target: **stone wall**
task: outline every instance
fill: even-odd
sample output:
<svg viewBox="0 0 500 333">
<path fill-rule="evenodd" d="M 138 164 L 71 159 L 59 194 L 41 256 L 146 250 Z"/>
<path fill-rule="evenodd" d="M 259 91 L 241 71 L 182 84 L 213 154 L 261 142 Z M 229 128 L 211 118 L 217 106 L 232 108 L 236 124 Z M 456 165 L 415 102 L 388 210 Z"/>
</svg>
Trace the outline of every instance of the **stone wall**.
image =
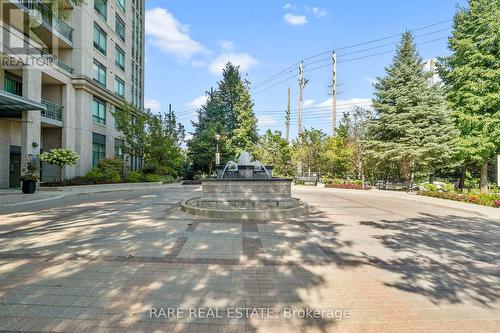
<svg viewBox="0 0 500 333">
<path fill-rule="evenodd" d="M 216 179 L 202 180 L 202 200 L 213 201 L 213 200 L 232 201 L 244 200 L 255 201 L 271 201 L 288 200 L 292 198 L 291 193 L 291 179 L 278 179 L 249 180 L 242 179 L 234 180 Z"/>
</svg>

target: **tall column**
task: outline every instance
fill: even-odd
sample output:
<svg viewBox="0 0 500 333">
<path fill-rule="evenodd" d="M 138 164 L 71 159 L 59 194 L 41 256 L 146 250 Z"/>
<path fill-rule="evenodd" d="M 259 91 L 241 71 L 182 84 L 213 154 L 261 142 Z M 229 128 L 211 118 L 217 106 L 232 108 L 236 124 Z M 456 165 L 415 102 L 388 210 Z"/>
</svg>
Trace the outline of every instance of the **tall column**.
<svg viewBox="0 0 500 333">
<path fill-rule="evenodd" d="M 63 116 L 62 140 L 61 144 L 63 149 L 69 149 L 76 152 L 75 141 L 75 132 L 76 116 L 75 111 L 76 107 L 75 94 L 75 90 L 71 84 L 62 86 L 62 94 Z M 75 166 L 64 166 L 62 177 L 65 178 L 71 178 L 75 176 Z"/>
<path fill-rule="evenodd" d="M 10 163 L 10 123 L 4 120 L 0 120 L 0 188 L 9 188 Z"/>
<path fill-rule="evenodd" d="M 37 156 L 40 152 L 41 136 L 41 111 L 23 111 L 22 114 L 21 139 L 21 168 L 24 169 L 29 155 Z M 36 102 L 41 102 L 41 70 L 32 67 L 26 66 L 23 69 L 23 82 L 22 93 L 24 97 Z"/>
</svg>

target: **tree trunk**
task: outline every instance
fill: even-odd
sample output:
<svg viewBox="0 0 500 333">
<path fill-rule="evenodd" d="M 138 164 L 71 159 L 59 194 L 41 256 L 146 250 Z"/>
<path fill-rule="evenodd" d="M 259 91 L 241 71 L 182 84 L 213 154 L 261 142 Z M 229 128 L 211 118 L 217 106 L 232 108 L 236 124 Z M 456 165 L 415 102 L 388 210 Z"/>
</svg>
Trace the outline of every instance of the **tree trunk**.
<svg viewBox="0 0 500 333">
<path fill-rule="evenodd" d="M 463 190 L 465 185 L 465 181 L 467 169 L 467 165 L 465 162 L 462 166 L 461 175 L 459 182 L 458 187 L 462 193 Z"/>
<path fill-rule="evenodd" d="M 480 192 L 483 193 L 488 193 L 488 181 L 487 177 L 488 169 L 488 159 L 484 159 L 482 164 L 481 166 L 480 185 Z"/>
</svg>

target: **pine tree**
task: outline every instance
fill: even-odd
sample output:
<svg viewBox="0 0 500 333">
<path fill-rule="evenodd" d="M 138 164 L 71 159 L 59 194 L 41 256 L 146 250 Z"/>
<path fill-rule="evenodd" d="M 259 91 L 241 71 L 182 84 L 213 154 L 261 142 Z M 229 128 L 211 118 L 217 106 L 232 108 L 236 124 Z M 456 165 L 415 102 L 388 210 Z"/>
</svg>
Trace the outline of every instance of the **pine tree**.
<svg viewBox="0 0 500 333">
<path fill-rule="evenodd" d="M 192 164 L 192 168 L 196 171 L 201 171 L 210 174 L 212 173 L 215 165 L 216 142 L 215 139 L 216 134 L 221 136 L 219 143 L 219 150 L 221 154 L 221 161 L 226 160 L 230 155 L 227 148 L 227 142 L 229 138 L 226 125 L 227 125 L 226 116 L 223 108 L 221 104 L 221 100 L 217 92 L 211 91 L 208 95 L 207 102 L 198 111 L 198 118 L 196 122 L 192 122 L 194 129 L 192 137 L 188 142 L 188 156 Z"/>
<path fill-rule="evenodd" d="M 418 172 L 432 172 L 443 165 L 455 155 L 456 133 L 445 105 L 444 98 L 438 85 L 430 85 L 428 80 L 433 73 L 423 71 L 424 64 L 417 51 L 411 32 L 405 32 L 398 47 L 392 64 L 386 68 L 386 76 L 377 79 L 373 104 L 376 113 L 374 119 L 368 124 L 368 134 L 370 138 L 366 145 L 372 156 L 382 163 L 396 162 L 400 164 L 402 179 L 408 179 Z"/>
<path fill-rule="evenodd" d="M 500 153 L 500 0 L 468 0 L 468 8 L 459 8 L 454 18 L 454 29 L 453 34 L 449 41 L 449 48 L 453 52 L 451 56 L 440 59 L 439 72 L 445 84 L 446 96 L 450 106 L 453 110 L 455 122 L 460 132 L 460 146 L 461 154 L 466 163 L 481 163 L 481 192 L 487 192 L 487 179 L 488 161 L 496 154 Z"/>
<path fill-rule="evenodd" d="M 257 121 L 253 112 L 253 103 L 249 91 L 249 81 L 242 81 L 239 71 L 239 67 L 234 65 L 229 62 L 223 70 L 223 79 L 219 82 L 217 91 L 226 121 L 226 129 L 228 133 L 231 133 L 228 144 L 231 151 L 235 155 L 244 150 L 251 152 L 255 152 L 255 147 L 258 139 L 257 126 Z"/>
</svg>

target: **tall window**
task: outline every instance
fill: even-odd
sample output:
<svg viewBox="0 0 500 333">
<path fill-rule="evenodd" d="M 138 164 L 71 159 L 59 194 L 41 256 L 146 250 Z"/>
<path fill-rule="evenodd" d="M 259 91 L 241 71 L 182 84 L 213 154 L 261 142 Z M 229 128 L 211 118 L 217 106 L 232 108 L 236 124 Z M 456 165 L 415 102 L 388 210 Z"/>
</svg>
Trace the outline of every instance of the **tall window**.
<svg viewBox="0 0 500 333">
<path fill-rule="evenodd" d="M 7 75 L 4 78 L 4 90 L 7 92 L 17 95 L 22 96 L 22 79 L 13 76 Z"/>
<path fill-rule="evenodd" d="M 116 15 L 115 26 L 115 30 L 118 36 L 123 40 L 125 40 L 125 24 L 118 15 Z"/>
<path fill-rule="evenodd" d="M 93 69 L 93 79 L 99 83 L 104 86 L 106 86 L 106 67 L 96 60 L 94 58 Z"/>
<path fill-rule="evenodd" d="M 106 55 L 107 47 L 107 35 L 102 28 L 101 28 L 96 24 L 94 24 L 94 41 L 93 43 L 95 48 L 104 55 Z"/>
<path fill-rule="evenodd" d="M 92 133 L 92 163 L 93 167 L 97 166 L 98 162 L 106 157 L 106 136 L 95 133 Z"/>
<path fill-rule="evenodd" d="M 124 140 L 118 139 L 115 138 L 115 158 L 122 160 L 124 159 L 124 155 L 123 150 Z"/>
<path fill-rule="evenodd" d="M 107 19 L 107 0 L 94 0 L 94 8 L 99 15 L 106 21 Z"/>
<path fill-rule="evenodd" d="M 120 77 L 115 76 L 115 93 L 123 98 L 125 89 L 125 85 L 124 81 L 119 78 Z"/>
<path fill-rule="evenodd" d="M 125 54 L 123 50 L 117 46 L 115 46 L 115 65 L 121 69 L 121 70 L 125 70 Z"/>
<path fill-rule="evenodd" d="M 124 11 L 125 11 L 125 0 L 116 0 L 116 2 L 121 10 Z"/>
<path fill-rule="evenodd" d="M 93 98 L 92 107 L 93 121 L 96 123 L 101 124 L 105 124 L 106 122 L 106 103 L 102 100 L 99 98 L 94 96 Z"/>
</svg>

